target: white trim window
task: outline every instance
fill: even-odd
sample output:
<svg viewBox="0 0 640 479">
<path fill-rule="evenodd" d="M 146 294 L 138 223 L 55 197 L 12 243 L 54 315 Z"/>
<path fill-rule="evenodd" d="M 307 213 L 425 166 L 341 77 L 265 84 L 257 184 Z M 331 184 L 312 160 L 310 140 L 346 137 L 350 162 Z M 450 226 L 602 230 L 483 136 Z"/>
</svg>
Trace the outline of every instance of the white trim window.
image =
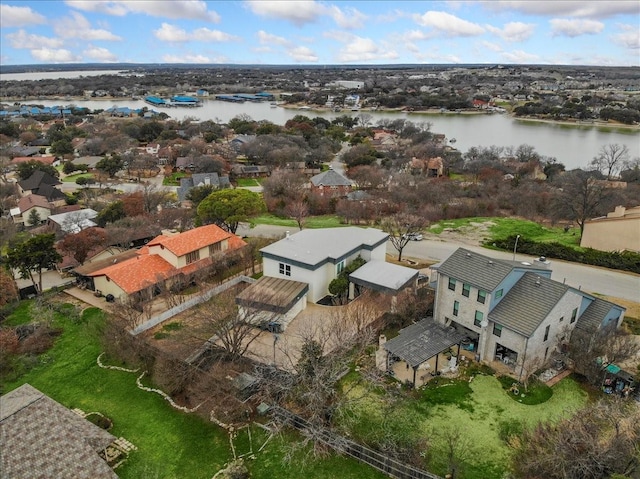
<svg viewBox="0 0 640 479">
<path fill-rule="evenodd" d="M 291 276 L 291 265 L 290 265 L 283 263 L 279 263 L 279 272 L 281 275 L 290 276 Z"/>
</svg>

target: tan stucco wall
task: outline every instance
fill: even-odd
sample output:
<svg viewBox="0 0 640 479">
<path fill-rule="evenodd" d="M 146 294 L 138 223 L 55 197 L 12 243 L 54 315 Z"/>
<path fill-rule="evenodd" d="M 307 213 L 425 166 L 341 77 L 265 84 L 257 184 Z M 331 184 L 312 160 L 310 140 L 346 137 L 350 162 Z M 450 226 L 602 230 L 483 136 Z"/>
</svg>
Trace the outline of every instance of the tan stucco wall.
<svg viewBox="0 0 640 479">
<path fill-rule="evenodd" d="M 585 224 L 583 235 L 581 241 L 581 246 L 604 251 L 619 251 L 626 250 L 640 252 L 640 217 L 634 217 L 630 218 L 604 218 L 590 221 Z"/>
</svg>

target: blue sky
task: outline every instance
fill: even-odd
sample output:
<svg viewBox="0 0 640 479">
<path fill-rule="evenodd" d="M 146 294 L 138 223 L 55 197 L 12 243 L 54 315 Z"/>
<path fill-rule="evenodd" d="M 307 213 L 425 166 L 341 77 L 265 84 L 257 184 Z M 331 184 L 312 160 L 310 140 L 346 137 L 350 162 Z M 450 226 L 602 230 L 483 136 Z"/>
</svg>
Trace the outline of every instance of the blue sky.
<svg viewBox="0 0 640 479">
<path fill-rule="evenodd" d="M 145 63 L 321 64 L 469 63 L 494 64 L 564 64 L 618 66 L 640 66 L 640 2 L 636 0 L 582 1 L 546 0 L 514 1 L 304 1 L 282 0 L 275 1 L 125 0 L 120 1 L 80 0 L 53 1 L 0 0 L 0 64 L 79 63 L 105 63 L 122 62 Z"/>
</svg>

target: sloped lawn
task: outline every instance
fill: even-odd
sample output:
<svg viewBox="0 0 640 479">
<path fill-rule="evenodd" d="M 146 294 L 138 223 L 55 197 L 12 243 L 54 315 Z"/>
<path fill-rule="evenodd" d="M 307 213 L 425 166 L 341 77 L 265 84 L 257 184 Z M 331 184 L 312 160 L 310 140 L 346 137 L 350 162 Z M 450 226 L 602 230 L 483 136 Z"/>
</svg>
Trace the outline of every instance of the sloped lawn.
<svg viewBox="0 0 640 479">
<path fill-rule="evenodd" d="M 553 395 L 545 402 L 535 405 L 525 405 L 511 399 L 496 377 L 487 375 L 477 375 L 472 381 L 439 379 L 439 383 L 416 392 L 405 391 L 395 398 L 369 393 L 362 399 L 356 401 L 344 414 L 342 422 L 352 435 L 372 445 L 379 441 L 381 432 L 396 437 L 398 442 L 422 446 L 427 470 L 443 476 L 449 471 L 447 459 L 449 439 L 455 436 L 455 449 L 463 464 L 458 479 L 476 479 L 501 478 L 508 471 L 511 452 L 505 440 L 509 434 L 534 425 L 539 421 L 545 422 L 566 416 L 587 403 L 587 395 L 573 379 L 566 378 L 553 387 Z"/>
<path fill-rule="evenodd" d="M 118 437 L 122 436 L 138 447 L 126 463 L 115 471 L 123 479 L 209 479 L 232 458 L 228 434 L 221 428 L 195 415 L 177 411 L 158 395 L 140 390 L 136 385 L 137 374 L 99 368 L 95 360 L 101 352 L 100 337 L 104 321 L 103 313 L 94 307 L 85 310 L 80 321 L 72 321 L 63 314 L 55 314 L 54 326 L 63 330 L 52 348 L 30 362 L 34 367 L 17 379 L 9 382 L 2 375 L 2 391 L 7 392 L 27 382 L 67 407 L 80 409 L 86 412 L 100 412 L 113 421 L 112 435 Z M 308 448 L 297 451 L 287 463 L 284 459 L 292 444 L 301 441 L 295 433 L 274 437 L 261 452 L 257 451 L 267 437 L 255 426 L 253 449 L 256 458 L 247 462 L 253 479 L 280 478 L 284 479 L 337 477 L 349 479 L 381 479 L 387 477 L 354 460 L 332 454 L 321 459 L 310 458 Z M 29 302 L 23 302 L 3 326 L 15 326 L 30 321 Z M 104 363 L 109 364 L 109 358 L 103 358 Z M 240 440 L 240 449 L 246 449 Z"/>
</svg>

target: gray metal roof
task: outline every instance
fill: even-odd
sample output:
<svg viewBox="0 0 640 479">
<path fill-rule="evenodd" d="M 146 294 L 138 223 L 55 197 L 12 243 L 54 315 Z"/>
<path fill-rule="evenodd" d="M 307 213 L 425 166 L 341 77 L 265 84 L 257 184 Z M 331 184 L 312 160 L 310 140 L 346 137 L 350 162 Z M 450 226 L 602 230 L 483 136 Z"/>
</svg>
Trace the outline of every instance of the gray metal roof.
<svg viewBox="0 0 640 479">
<path fill-rule="evenodd" d="M 112 443 L 116 438 L 107 432 L 71 411 L 31 386 L 26 384 L 0 397 L 0 440 L 3 449 L 0 458 L 0 470 L 3 478 L 14 479 L 56 478 L 69 477 L 80 479 L 118 479 L 116 475 L 98 453 Z"/>
<path fill-rule="evenodd" d="M 310 178 L 311 183 L 315 186 L 350 186 L 352 185 L 351 181 L 346 178 L 338 173 L 334 169 L 330 169 L 326 171 L 318 174 Z"/>
<path fill-rule="evenodd" d="M 599 298 L 595 298 L 578 319 L 576 324 L 576 328 L 590 332 L 594 332 L 598 330 L 602 324 L 604 320 L 614 306 L 622 310 L 626 309 L 624 308 Z"/>
<path fill-rule="evenodd" d="M 413 281 L 417 279 L 419 271 L 406 267 L 383 261 L 370 261 L 359 268 L 354 272 L 349 275 L 350 281 L 356 284 L 361 285 L 374 290 L 384 292 L 397 293 Z"/>
<path fill-rule="evenodd" d="M 571 287 L 531 272 L 526 272 L 504 297 L 488 316 L 489 320 L 527 337 L 531 337 L 551 311 Z"/>
<path fill-rule="evenodd" d="M 296 263 L 314 268 L 327 261 L 335 262 L 352 254 L 358 250 L 365 249 L 371 250 L 387 241 L 388 234 L 380 230 L 372 228 L 344 227 L 342 228 L 306 229 L 291 235 L 260 250 L 264 257 L 286 260 L 290 263 Z"/>
<path fill-rule="evenodd" d="M 255 308 L 281 314 L 285 314 L 302 296 L 308 292 L 309 288 L 307 283 L 280 278 L 262 276 L 259 280 L 249 286 L 236 296 L 236 303 L 242 306 Z"/>
<path fill-rule="evenodd" d="M 513 269 L 512 265 L 506 262 L 485 256 L 480 254 L 463 248 L 459 248 L 441 264 L 438 269 L 439 273 L 465 283 L 470 284 L 476 288 L 491 292 L 500 284 Z"/>
<path fill-rule="evenodd" d="M 383 345 L 384 349 L 408 363 L 411 367 L 415 367 L 454 345 L 460 343 L 466 336 L 452 328 L 437 323 L 431 318 L 426 318 L 408 327 L 401 330 L 398 336 L 388 341 Z"/>
</svg>

